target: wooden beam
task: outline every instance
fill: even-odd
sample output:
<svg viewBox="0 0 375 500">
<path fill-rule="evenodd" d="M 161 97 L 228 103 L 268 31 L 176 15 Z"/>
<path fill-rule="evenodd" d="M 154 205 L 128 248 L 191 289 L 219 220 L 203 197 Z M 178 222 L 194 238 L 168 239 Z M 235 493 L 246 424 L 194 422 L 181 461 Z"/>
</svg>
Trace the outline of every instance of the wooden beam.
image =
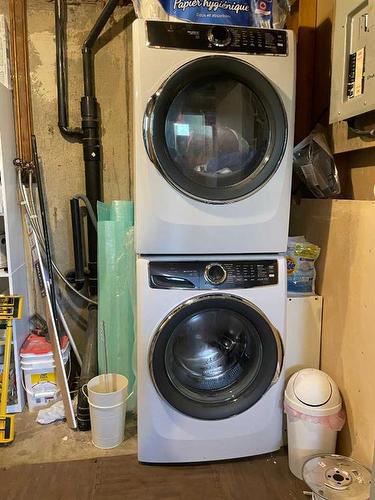
<svg viewBox="0 0 375 500">
<path fill-rule="evenodd" d="M 33 129 L 30 90 L 30 78 L 28 53 L 27 8 L 27 4 L 26 0 L 9 0 L 10 31 L 11 33 L 11 47 L 14 83 L 14 108 L 16 132 L 17 154 L 20 159 L 24 162 L 32 162 L 32 151 L 31 138 Z"/>
<path fill-rule="evenodd" d="M 294 31 L 297 41 L 297 68 L 296 91 L 296 110 L 295 133 L 295 143 L 299 142 L 309 134 L 314 125 L 313 114 L 314 116 L 313 104 L 314 100 L 315 58 L 315 39 L 317 16 L 317 0 L 300 0 L 295 5 L 290 15 L 287 20 L 287 28 Z"/>
</svg>

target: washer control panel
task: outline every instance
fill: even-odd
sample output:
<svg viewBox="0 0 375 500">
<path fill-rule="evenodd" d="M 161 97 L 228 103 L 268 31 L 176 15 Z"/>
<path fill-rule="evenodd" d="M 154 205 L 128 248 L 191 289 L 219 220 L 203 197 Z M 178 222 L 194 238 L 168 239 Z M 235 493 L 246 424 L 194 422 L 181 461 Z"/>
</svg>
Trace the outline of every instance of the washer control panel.
<svg viewBox="0 0 375 500">
<path fill-rule="evenodd" d="M 207 51 L 239 52 L 253 54 L 286 56 L 288 53 L 288 38 L 286 30 L 282 30 L 259 28 L 237 27 L 217 25 L 210 25 L 161 21 L 147 21 L 147 30 L 148 46 L 152 47 Z"/>
<path fill-rule="evenodd" d="M 264 260 L 226 261 L 200 262 L 202 261 L 160 262 L 155 261 L 149 263 L 149 283 L 151 288 L 166 289 L 197 289 L 201 290 L 212 289 L 241 289 L 274 285 L 278 283 L 278 263 L 276 259 Z"/>
</svg>

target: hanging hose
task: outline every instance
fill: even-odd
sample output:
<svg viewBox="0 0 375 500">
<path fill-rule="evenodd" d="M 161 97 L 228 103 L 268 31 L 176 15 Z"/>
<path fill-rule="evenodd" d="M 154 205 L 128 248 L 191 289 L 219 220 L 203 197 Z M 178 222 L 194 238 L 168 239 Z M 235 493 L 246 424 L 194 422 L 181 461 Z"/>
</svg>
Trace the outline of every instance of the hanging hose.
<svg viewBox="0 0 375 500">
<path fill-rule="evenodd" d="M 94 211 L 91 203 L 86 195 L 81 194 L 77 194 L 73 196 L 73 199 L 78 199 L 82 200 L 85 204 L 90 218 L 95 230 L 97 230 L 97 218 Z"/>
<path fill-rule="evenodd" d="M 29 217 L 30 223 L 32 227 L 35 232 L 39 242 L 41 246 L 42 251 L 45 252 L 44 242 L 41 234 L 41 230 L 36 212 L 31 209 L 31 205 L 35 207 L 35 203 L 33 197 L 32 183 L 29 189 L 31 202 L 27 194 L 26 189 L 22 182 L 22 177 L 21 172 L 22 171 L 18 170 L 18 185 L 22 200 L 22 203 Z M 83 300 L 92 305 L 97 305 L 96 301 L 86 296 L 74 288 L 74 286 L 67 280 L 54 261 L 52 261 L 54 271 L 70 290 Z"/>
</svg>

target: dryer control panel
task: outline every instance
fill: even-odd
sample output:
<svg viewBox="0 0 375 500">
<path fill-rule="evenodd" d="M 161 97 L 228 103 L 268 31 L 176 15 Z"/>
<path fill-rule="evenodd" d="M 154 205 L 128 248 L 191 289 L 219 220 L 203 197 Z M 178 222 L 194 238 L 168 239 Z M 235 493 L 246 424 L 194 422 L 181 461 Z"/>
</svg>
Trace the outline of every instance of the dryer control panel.
<svg viewBox="0 0 375 500">
<path fill-rule="evenodd" d="M 190 261 L 170 262 L 158 261 L 150 262 L 149 267 L 149 283 L 151 288 L 164 289 L 197 289 L 201 290 L 212 289 L 241 289 L 274 285 L 278 283 L 278 264 L 277 260 L 272 259 L 268 260 L 224 261 Z"/>
<path fill-rule="evenodd" d="M 283 30 L 256 28 L 237 27 L 218 25 L 210 25 L 174 22 L 156 21 L 147 21 L 147 31 L 148 45 L 152 47 L 207 51 L 232 52 L 238 52 L 259 55 L 269 55 L 286 56 L 288 53 L 288 38 L 287 31 Z"/>
</svg>

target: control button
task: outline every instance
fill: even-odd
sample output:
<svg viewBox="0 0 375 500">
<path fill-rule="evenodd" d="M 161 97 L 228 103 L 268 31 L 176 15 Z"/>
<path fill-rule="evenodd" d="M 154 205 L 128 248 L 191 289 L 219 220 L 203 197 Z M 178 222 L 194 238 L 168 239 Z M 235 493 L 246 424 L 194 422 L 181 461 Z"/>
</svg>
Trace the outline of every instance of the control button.
<svg viewBox="0 0 375 500">
<path fill-rule="evenodd" d="M 204 274 L 205 280 L 212 284 L 217 285 L 221 284 L 225 281 L 227 277 L 227 273 L 225 269 L 221 264 L 213 263 L 212 264 L 208 264 L 205 269 Z"/>
<path fill-rule="evenodd" d="M 214 45 L 218 47 L 224 47 L 230 44 L 232 39 L 231 31 L 227 28 L 222 26 L 215 26 L 210 29 L 210 30 L 208 34 L 208 38 L 210 42 Z"/>
</svg>

